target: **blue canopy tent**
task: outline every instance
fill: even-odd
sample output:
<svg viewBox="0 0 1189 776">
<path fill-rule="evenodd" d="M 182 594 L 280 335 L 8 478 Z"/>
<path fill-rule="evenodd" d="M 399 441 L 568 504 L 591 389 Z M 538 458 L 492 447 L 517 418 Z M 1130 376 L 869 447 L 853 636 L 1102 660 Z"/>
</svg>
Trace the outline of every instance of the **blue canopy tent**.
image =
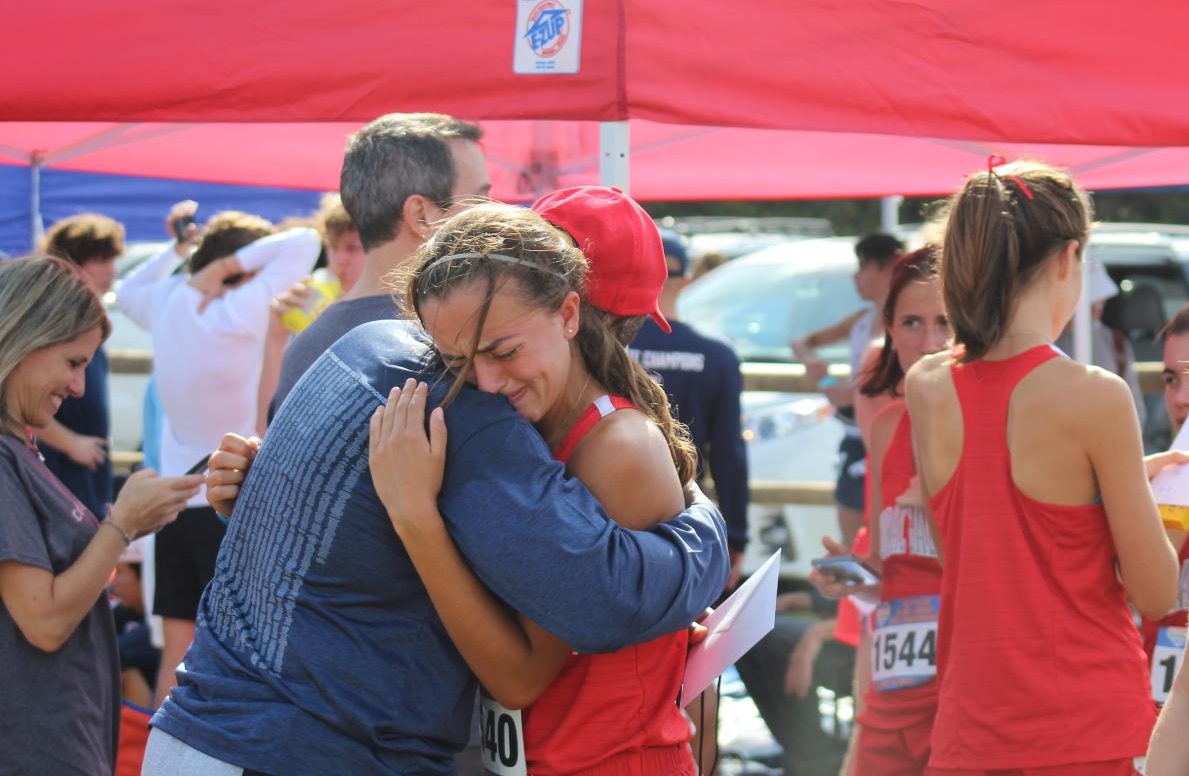
<svg viewBox="0 0 1189 776">
<path fill-rule="evenodd" d="M 317 191 L 255 186 L 222 184 L 143 177 L 43 169 L 34 177 L 29 166 L 0 165 L 0 251 L 11 256 L 28 252 L 34 248 L 34 202 L 39 201 L 41 227 L 47 227 L 58 219 L 82 212 L 93 211 L 107 215 L 125 224 L 127 241 L 165 240 L 164 218 L 170 206 L 179 200 L 190 199 L 200 202 L 200 220 L 222 210 L 233 209 L 254 213 L 275 221 L 291 216 L 306 216 L 317 210 L 321 194 Z"/>
</svg>

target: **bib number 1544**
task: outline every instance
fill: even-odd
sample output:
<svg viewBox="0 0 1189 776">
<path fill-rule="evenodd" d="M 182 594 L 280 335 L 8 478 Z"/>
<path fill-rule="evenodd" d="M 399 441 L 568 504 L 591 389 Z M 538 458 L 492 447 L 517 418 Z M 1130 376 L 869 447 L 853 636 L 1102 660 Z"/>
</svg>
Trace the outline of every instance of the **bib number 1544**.
<svg viewBox="0 0 1189 776">
<path fill-rule="evenodd" d="M 939 596 L 921 596 L 894 600 L 880 605 L 874 614 L 875 634 L 872 657 L 873 665 L 873 686 L 880 692 L 893 691 L 920 685 L 933 680 L 936 675 L 936 645 Z"/>
</svg>

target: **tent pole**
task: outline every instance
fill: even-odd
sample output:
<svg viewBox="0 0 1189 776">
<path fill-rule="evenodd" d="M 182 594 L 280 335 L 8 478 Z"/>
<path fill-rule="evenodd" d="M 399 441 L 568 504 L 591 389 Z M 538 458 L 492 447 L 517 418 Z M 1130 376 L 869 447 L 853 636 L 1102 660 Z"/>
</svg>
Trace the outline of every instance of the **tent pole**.
<svg viewBox="0 0 1189 776">
<path fill-rule="evenodd" d="M 616 186 L 626 192 L 630 192 L 630 143 L 629 126 L 626 122 L 600 122 L 600 184 L 606 186 Z"/>
<path fill-rule="evenodd" d="M 1075 310 L 1073 325 L 1073 358 L 1083 364 L 1092 364 L 1091 330 L 1090 275 L 1091 263 L 1087 258 L 1080 262 L 1082 267 L 1083 277 L 1083 291 Z"/>
<path fill-rule="evenodd" d="M 44 162 L 44 154 L 39 151 L 34 151 L 30 156 L 30 212 L 31 216 L 30 229 L 30 251 L 36 251 L 44 236 L 44 225 L 42 221 L 40 185 L 41 179 L 40 175 Z"/>
<path fill-rule="evenodd" d="M 899 208 L 904 198 L 899 195 L 882 197 L 880 201 L 881 207 L 881 231 L 891 234 L 896 232 L 899 225 Z"/>
</svg>

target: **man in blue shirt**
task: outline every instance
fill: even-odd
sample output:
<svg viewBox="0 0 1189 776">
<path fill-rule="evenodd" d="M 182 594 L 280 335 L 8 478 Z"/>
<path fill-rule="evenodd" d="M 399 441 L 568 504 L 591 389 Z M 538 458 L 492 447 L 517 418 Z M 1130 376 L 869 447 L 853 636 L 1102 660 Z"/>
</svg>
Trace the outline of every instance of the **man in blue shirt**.
<svg viewBox="0 0 1189 776">
<path fill-rule="evenodd" d="M 46 465 L 93 514 L 102 519 L 113 496 L 112 467 L 107 451 L 110 426 L 108 386 L 108 361 L 104 348 L 100 346 L 86 368 L 85 392 L 81 397 L 67 397 L 48 426 L 37 431 Z M 43 246 L 45 252 L 73 262 L 91 290 L 101 297 L 111 289 L 115 278 L 115 258 L 124 252 L 124 226 L 112 219 L 95 213 L 84 213 L 60 220 L 51 226 Z"/>
<path fill-rule="evenodd" d="M 671 403 L 678 419 L 688 427 L 699 455 L 699 475 L 704 474 L 707 463 L 715 485 L 717 500 L 726 522 L 732 564 L 729 588 L 737 581 L 748 536 L 747 510 L 749 502 L 748 466 L 741 426 L 741 396 L 743 384 L 738 357 L 727 342 L 704 334 L 678 319 L 677 299 L 688 283 L 689 260 L 685 247 L 676 234 L 662 230 L 662 240 L 670 274 L 659 300 L 659 308 L 672 327 L 672 333 L 666 334 L 649 318 L 629 348 L 629 353 L 647 370 L 657 376 Z"/>
<path fill-rule="evenodd" d="M 440 403 L 449 383 L 414 323 L 381 320 L 358 327 L 339 340 L 300 379 L 277 415 L 244 483 L 212 581 L 202 599 L 195 642 L 179 671 L 179 685 L 156 715 L 144 772 L 150 776 L 246 769 L 274 774 L 327 773 L 453 774 L 453 755 L 466 744 L 476 683 L 436 612 L 374 489 L 367 462 L 369 419 L 391 388 L 412 377 L 432 384 L 431 404 Z M 536 431 L 502 397 L 465 388 L 447 411 L 448 463 L 439 504 L 452 536 L 478 576 L 509 605 L 583 652 L 609 651 L 682 629 L 722 591 L 728 566 L 722 517 L 705 501 L 647 532 L 626 531 L 612 523 L 580 482 L 567 478 Z M 198 770 L 179 770 L 181 757 L 209 758 Z"/>
</svg>

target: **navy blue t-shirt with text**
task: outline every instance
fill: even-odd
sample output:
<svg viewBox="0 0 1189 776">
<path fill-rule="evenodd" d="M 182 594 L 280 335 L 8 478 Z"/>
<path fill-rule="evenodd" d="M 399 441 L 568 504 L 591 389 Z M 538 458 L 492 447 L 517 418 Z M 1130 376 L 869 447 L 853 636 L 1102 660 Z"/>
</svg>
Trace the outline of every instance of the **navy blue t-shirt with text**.
<svg viewBox="0 0 1189 776">
<path fill-rule="evenodd" d="M 356 328 L 341 338 L 302 376 L 277 414 L 243 486 L 210 584 L 200 604 L 195 640 L 178 673 L 179 684 L 152 723 L 191 746 L 239 767 L 273 774 L 322 773 L 454 774 L 453 756 L 468 740 L 476 681 L 452 643 L 378 497 L 368 467 L 369 419 L 393 387 L 412 377 L 434 382 L 430 403 L 439 403 L 450 380 L 430 367 L 432 355 L 413 323 L 379 320 Z M 609 651 L 681 629 L 722 591 L 728 564 L 722 517 L 708 504 L 696 504 L 681 517 L 644 533 L 615 527 L 580 482 L 567 478 L 536 431 L 502 397 L 466 388 L 447 410 L 447 468 L 438 504 L 450 534 L 478 577 L 506 603 L 583 652 Z"/>
</svg>

